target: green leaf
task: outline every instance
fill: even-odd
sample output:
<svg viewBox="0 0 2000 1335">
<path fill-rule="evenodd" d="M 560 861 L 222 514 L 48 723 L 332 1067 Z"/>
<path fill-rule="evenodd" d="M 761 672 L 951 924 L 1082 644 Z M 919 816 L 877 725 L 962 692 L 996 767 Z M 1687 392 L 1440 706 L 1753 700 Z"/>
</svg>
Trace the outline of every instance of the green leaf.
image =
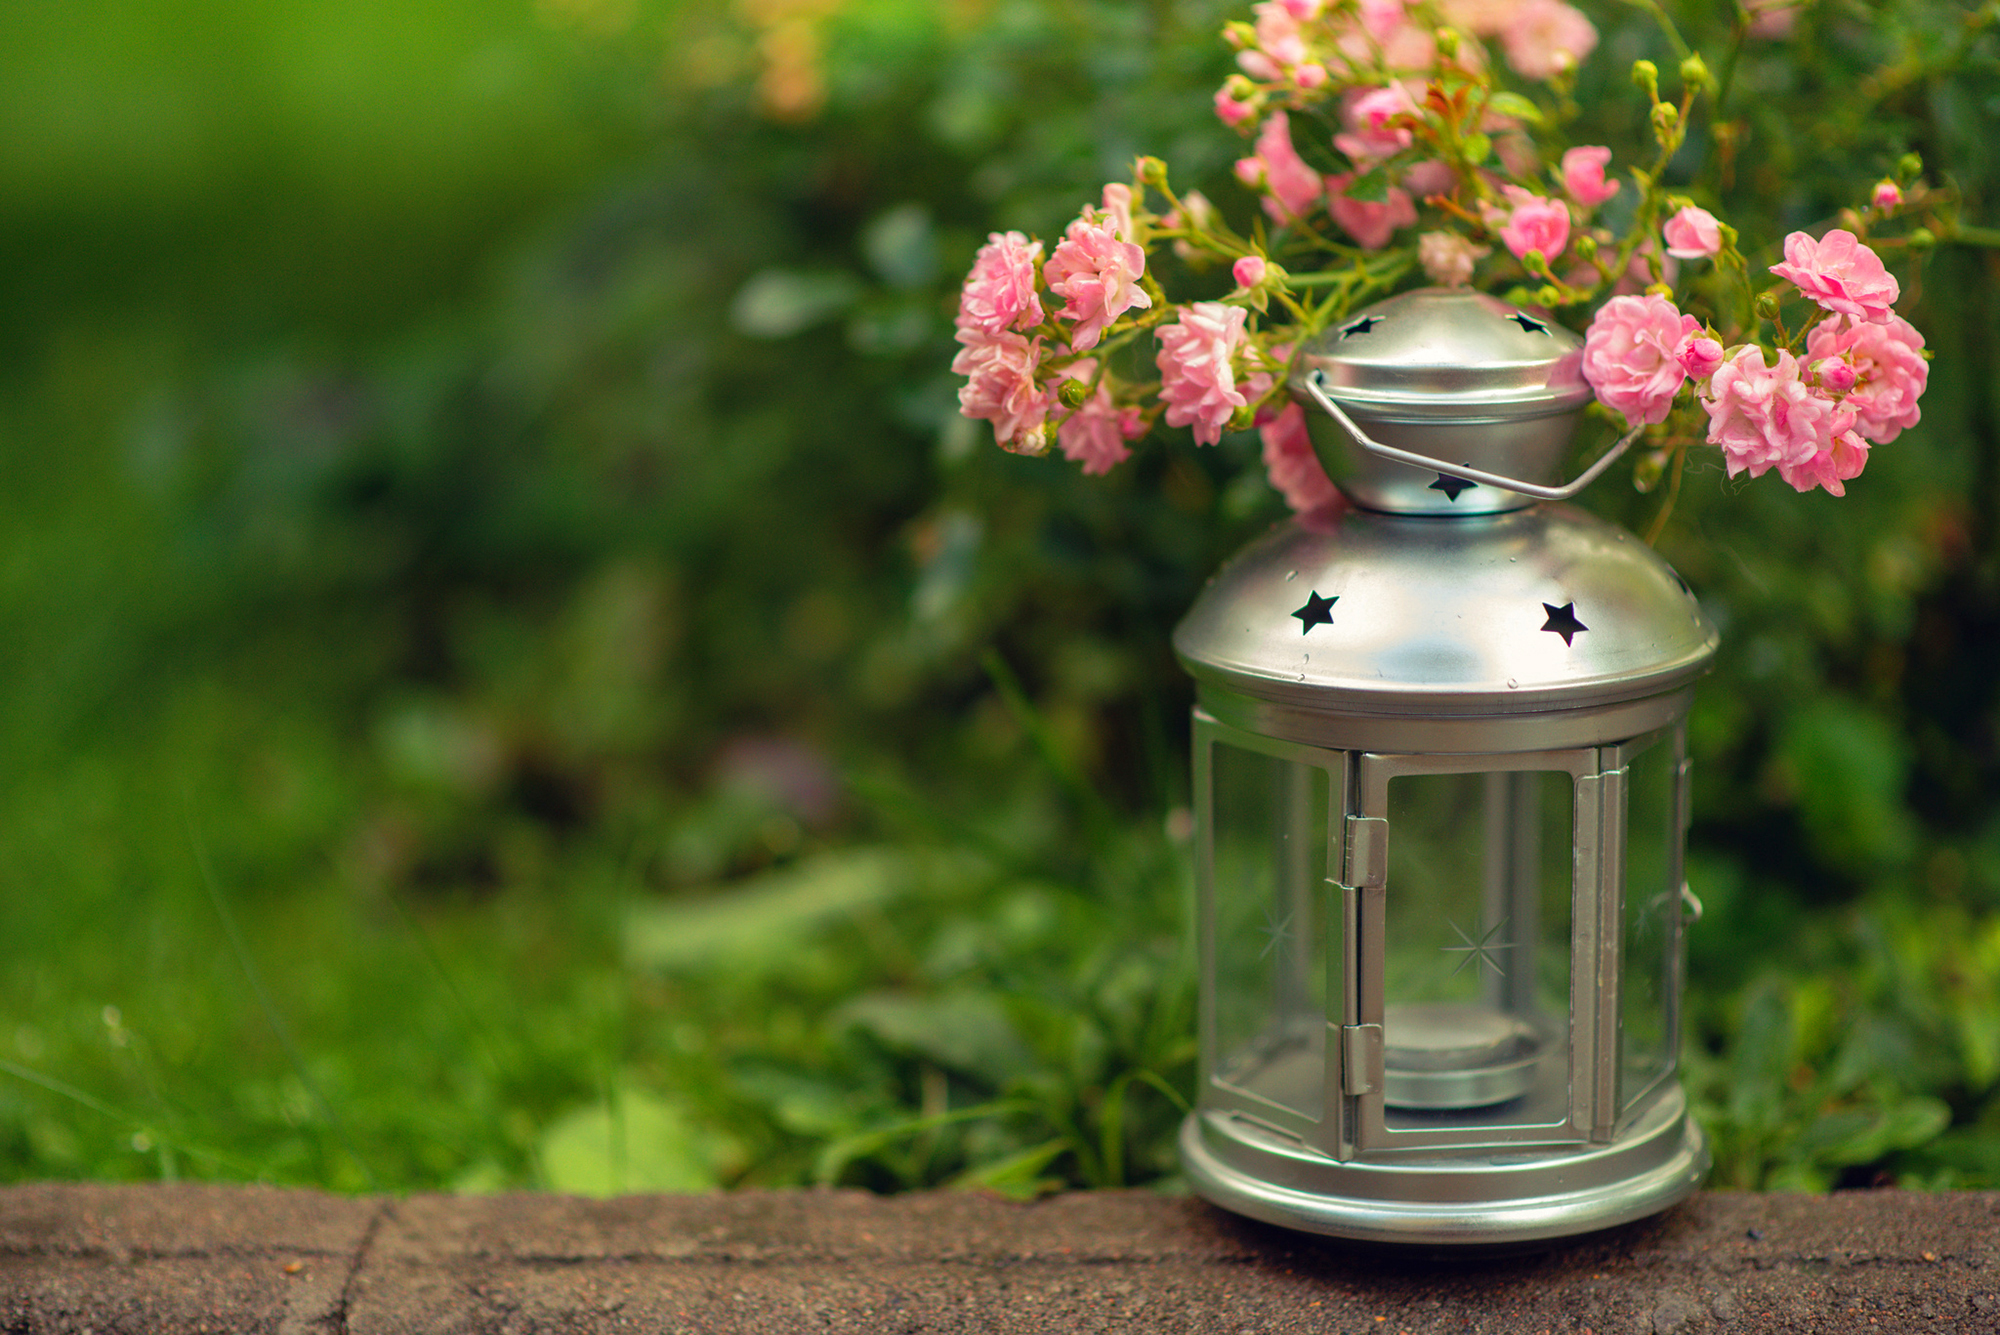
<svg viewBox="0 0 2000 1335">
<path fill-rule="evenodd" d="M 1354 178 L 1344 192 L 1351 199 L 1362 202 L 1379 203 L 1386 202 L 1390 183 L 1386 164 L 1379 164 L 1371 170 Z"/>
<path fill-rule="evenodd" d="M 610 1099 L 576 1109 L 553 1123 L 541 1135 L 540 1156 L 548 1187 L 554 1191 L 602 1197 L 635 1192 L 700 1192 L 714 1189 L 720 1184 L 720 1168 L 741 1159 L 742 1149 L 727 1132 L 699 1125 L 684 1109 L 662 1097 L 622 1085 Z"/>
<path fill-rule="evenodd" d="M 1032 1200 L 1061 1189 L 1064 1184 L 1060 1178 L 1044 1177 L 1041 1172 L 1058 1157 L 1071 1148 L 1067 1139 L 1059 1137 L 991 1162 L 971 1167 L 947 1182 L 945 1186 L 956 1189 L 994 1191 L 1012 1200 Z"/>
<path fill-rule="evenodd" d="M 1493 113 L 1516 118 L 1532 125 L 1541 125 L 1545 118 L 1542 109 L 1530 99 L 1520 94 L 1503 90 L 1495 92 L 1487 103 L 1488 110 Z"/>
</svg>

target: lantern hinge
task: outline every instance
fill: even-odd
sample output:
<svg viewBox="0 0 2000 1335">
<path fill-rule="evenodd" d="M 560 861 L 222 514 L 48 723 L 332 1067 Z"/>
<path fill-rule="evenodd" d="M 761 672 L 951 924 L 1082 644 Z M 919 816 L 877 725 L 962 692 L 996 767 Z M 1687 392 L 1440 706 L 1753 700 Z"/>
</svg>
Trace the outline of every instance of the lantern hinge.
<svg viewBox="0 0 2000 1335">
<path fill-rule="evenodd" d="M 1386 882 L 1388 821 L 1380 817 L 1348 816 L 1346 820 L 1345 884 L 1355 888 L 1383 886 Z"/>
<path fill-rule="evenodd" d="M 1344 1095 L 1355 1096 L 1378 1092 L 1381 1088 L 1384 1054 L 1383 1027 L 1378 1024 L 1338 1026 L 1341 1069 L 1341 1088 Z"/>
</svg>

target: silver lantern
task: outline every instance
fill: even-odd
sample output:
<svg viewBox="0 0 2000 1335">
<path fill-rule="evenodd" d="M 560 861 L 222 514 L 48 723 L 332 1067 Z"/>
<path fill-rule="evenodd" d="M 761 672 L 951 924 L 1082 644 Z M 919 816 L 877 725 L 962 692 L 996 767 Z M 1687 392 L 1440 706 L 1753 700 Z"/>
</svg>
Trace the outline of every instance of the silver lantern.
<svg viewBox="0 0 2000 1335">
<path fill-rule="evenodd" d="M 1425 289 L 1372 305 L 1302 350 L 1290 384 L 1344 500 L 1281 526 L 1225 565 L 1175 632 L 1175 649 L 1199 686 L 1193 728 L 1201 986 L 1199 1103 L 1181 1130 L 1182 1159 L 1194 1189 L 1229 1209 L 1297 1229 L 1390 1243 L 1518 1243 L 1604 1228 L 1661 1210 L 1697 1188 L 1709 1159 L 1676 1077 L 1683 925 L 1700 911 L 1681 877 L 1689 775 L 1684 729 L 1695 679 L 1709 667 L 1718 636 L 1677 574 L 1632 534 L 1559 502 L 1602 472 L 1624 441 L 1567 486 L 1555 482 L 1589 391 L 1580 378 L 1581 340 L 1557 325 L 1478 293 Z"/>
</svg>

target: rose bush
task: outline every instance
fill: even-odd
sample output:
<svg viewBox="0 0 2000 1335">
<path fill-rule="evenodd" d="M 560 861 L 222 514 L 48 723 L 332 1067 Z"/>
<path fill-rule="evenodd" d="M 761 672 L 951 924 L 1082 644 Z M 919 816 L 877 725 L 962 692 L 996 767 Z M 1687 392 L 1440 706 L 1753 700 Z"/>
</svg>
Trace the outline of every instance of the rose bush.
<svg viewBox="0 0 2000 1335">
<path fill-rule="evenodd" d="M 1680 96 L 1663 98 L 1658 67 L 1641 59 L 1631 71 L 1653 139 L 1645 160 L 1620 159 L 1610 146 L 1564 142 L 1582 64 L 1598 44 L 1591 18 L 1562 0 L 1263 0 L 1223 31 L 1238 67 L 1213 98 L 1219 120 L 1252 142 L 1234 175 L 1258 199 L 1263 217 L 1238 231 L 1204 197 L 1176 195 L 1163 161 L 1139 158 L 1131 182 L 1106 185 L 1102 208 L 1085 208 L 1029 284 L 1040 243 L 996 232 L 967 277 L 959 324 L 962 412 L 993 423 L 997 442 L 1014 452 L 1041 453 L 1082 417 L 1096 446 L 1063 449 L 1099 473 L 1129 454 L 1123 442 L 1161 420 L 1212 446 L 1226 430 L 1262 427 L 1269 480 L 1297 507 L 1331 494 L 1285 403 L 1285 356 L 1358 305 L 1420 282 L 1485 288 L 1585 329 L 1584 375 L 1605 410 L 1648 435 L 1636 478 L 1647 488 L 1671 466 L 1675 490 L 1691 446 L 1718 447 L 1729 474 L 1776 472 L 1796 489 L 1842 493 L 1868 454 L 1919 419 L 1928 353 L 1921 335 L 1893 311 L 1902 291 L 1876 244 L 1918 259 L 1947 224 L 1913 154 L 1832 228 L 1792 231 L 1768 265 L 1719 215 L 1665 183 L 1717 81 L 1694 50 L 1679 64 Z M 1191 288 L 1214 266 L 1228 270 L 1236 288 L 1214 297 L 1170 298 L 1152 257 L 1172 253 Z M 1144 358 L 1116 353 L 1150 337 L 1158 380 L 1134 373 Z M 1727 127 L 1710 126 L 1716 147 L 1732 149 Z M 1738 41 L 1771 18 L 1741 20 Z M 1068 380 L 1079 388 L 1060 400 L 1052 386 Z"/>
</svg>

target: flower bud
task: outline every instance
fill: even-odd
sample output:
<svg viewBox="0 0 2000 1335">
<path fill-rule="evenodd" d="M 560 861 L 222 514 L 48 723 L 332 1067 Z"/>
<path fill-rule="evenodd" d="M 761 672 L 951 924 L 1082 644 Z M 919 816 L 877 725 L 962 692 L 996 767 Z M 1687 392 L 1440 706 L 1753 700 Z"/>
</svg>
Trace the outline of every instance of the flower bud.
<svg viewBox="0 0 2000 1335">
<path fill-rule="evenodd" d="M 1635 86 L 1648 93 L 1650 97 L 1657 99 L 1658 68 L 1652 61 L 1642 59 L 1635 62 L 1632 68 L 1632 79 Z"/>
<path fill-rule="evenodd" d="M 1764 320 L 1775 320 L 1779 313 L 1779 304 L 1775 294 L 1765 293 L 1757 297 L 1754 308 L 1757 316 Z"/>
<path fill-rule="evenodd" d="M 1225 80 L 1223 91 L 1233 99 L 1240 102 L 1249 100 L 1256 92 L 1255 84 L 1246 76 L 1241 74 L 1232 74 Z"/>
<path fill-rule="evenodd" d="M 1921 173 L 1923 165 L 1920 155 L 1914 152 L 1904 154 L 1898 161 L 1897 170 L 1899 176 L 1906 179 L 1915 177 Z"/>
<path fill-rule="evenodd" d="M 1872 191 L 1871 202 L 1875 208 L 1887 212 L 1903 204 L 1903 195 L 1901 189 L 1894 181 L 1884 180 L 1877 183 Z"/>
<path fill-rule="evenodd" d="M 1256 287 L 1264 281 L 1267 269 L 1267 263 L 1263 257 L 1256 255 L 1246 255 L 1236 260 L 1232 268 L 1232 276 L 1239 287 L 1247 289 Z"/>
<path fill-rule="evenodd" d="M 1587 233 L 1583 233 L 1575 237 L 1572 243 L 1572 248 L 1579 258 L 1585 261 L 1593 260 L 1596 256 L 1598 249 L 1598 244 L 1596 238 Z"/>
<path fill-rule="evenodd" d="M 1256 44 L 1256 34 L 1254 26 L 1249 23 L 1241 21 L 1232 21 L 1225 24 L 1222 35 L 1224 40 L 1231 48 L 1239 51 Z"/>
<path fill-rule="evenodd" d="M 1817 362 L 1812 368 L 1820 388 L 1831 394 L 1845 394 L 1853 388 L 1857 379 L 1855 369 L 1848 363 L 1839 359 L 1829 358 Z"/>
<path fill-rule="evenodd" d="M 1021 432 L 1008 441 L 1000 442 L 1002 448 L 1008 452 L 1029 457 L 1040 457 L 1048 452 L 1050 445 L 1048 429 L 1043 424 Z"/>
<path fill-rule="evenodd" d="M 1089 397 L 1090 389 L 1086 381 L 1075 379 L 1066 379 L 1058 386 L 1058 397 L 1062 404 L 1070 408 L 1080 407 Z"/>
<path fill-rule="evenodd" d="M 1252 407 L 1248 404 L 1236 409 L 1228 420 L 1227 429 L 1231 431 L 1239 431 L 1246 430 L 1253 425 L 1255 415 Z"/>
<path fill-rule="evenodd" d="M 1664 142 L 1672 133 L 1679 120 L 1679 112 L 1670 102 L 1655 102 L 1651 111 L 1651 121 L 1656 137 Z"/>
<path fill-rule="evenodd" d="M 1168 168 L 1164 161 L 1156 157 L 1142 156 L 1136 161 L 1136 173 L 1142 184 L 1156 188 L 1166 189 L 1168 181 Z"/>
<path fill-rule="evenodd" d="M 1912 251 L 1927 251 L 1935 247 L 1937 240 L 1934 234 L 1927 228 L 1920 227 L 1913 230 L 1906 239 L 1907 244 Z"/>
<path fill-rule="evenodd" d="M 1679 72 L 1684 86 L 1691 91 L 1697 91 L 1707 86 L 1710 80 L 1709 71 L 1700 53 L 1694 51 L 1681 62 Z"/>
<path fill-rule="evenodd" d="M 1457 56 L 1462 38 L 1458 31 L 1450 27 L 1439 27 L 1434 35 L 1437 50 L 1440 57 L 1449 60 Z"/>
<path fill-rule="evenodd" d="M 1684 337 L 1675 354 L 1676 360 L 1686 375 L 1697 381 L 1707 380 L 1724 361 L 1725 350 L 1719 341 L 1697 331 Z"/>
<path fill-rule="evenodd" d="M 1562 294 L 1557 288 L 1551 285 L 1544 285 L 1536 294 L 1537 305 L 1547 308 L 1552 308 L 1561 304 Z"/>
</svg>

